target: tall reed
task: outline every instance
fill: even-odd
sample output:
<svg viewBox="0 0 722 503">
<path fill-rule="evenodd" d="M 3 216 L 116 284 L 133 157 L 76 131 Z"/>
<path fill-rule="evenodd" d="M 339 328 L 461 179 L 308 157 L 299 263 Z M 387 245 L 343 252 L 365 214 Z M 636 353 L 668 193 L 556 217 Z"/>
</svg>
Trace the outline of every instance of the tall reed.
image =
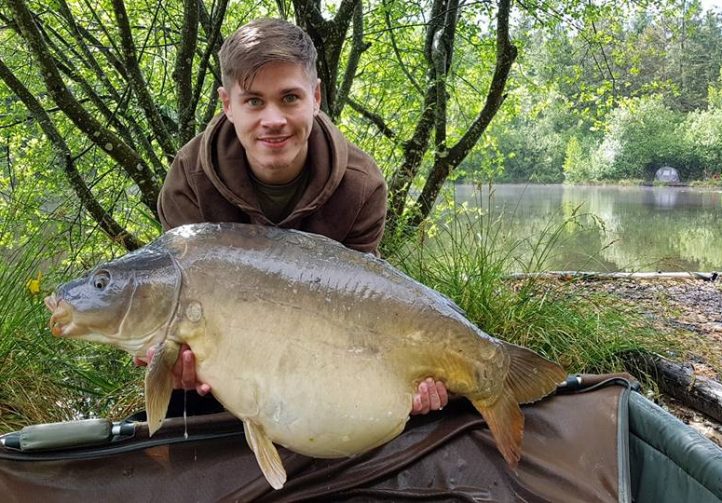
<svg viewBox="0 0 722 503">
<path fill-rule="evenodd" d="M 28 424 L 99 415 L 121 415 L 139 406 L 141 373 L 134 368 L 127 355 L 116 350 L 53 338 L 47 327 L 49 313 L 44 306 L 43 297 L 51 292 L 55 285 L 65 279 L 57 270 L 58 247 L 51 234 L 39 232 L 27 237 L 18 237 L 17 220 L 3 217 L 0 227 L 0 242 L 13 233 L 13 245 L 0 248 L 0 384 L 0 432 L 11 431 Z"/>
</svg>

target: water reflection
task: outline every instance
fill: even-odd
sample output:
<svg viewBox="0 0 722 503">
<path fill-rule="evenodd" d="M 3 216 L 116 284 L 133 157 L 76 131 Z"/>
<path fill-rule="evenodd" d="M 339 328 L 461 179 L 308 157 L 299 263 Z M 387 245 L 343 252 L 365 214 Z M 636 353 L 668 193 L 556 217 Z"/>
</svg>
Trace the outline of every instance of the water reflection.
<svg viewBox="0 0 722 503">
<path fill-rule="evenodd" d="M 496 185 L 489 200 L 487 188 L 480 194 L 473 186 L 461 185 L 455 187 L 457 201 L 467 201 L 473 204 L 480 204 L 500 216 L 509 233 L 517 239 L 529 238 L 533 242 L 548 226 L 561 224 L 577 208 L 586 215 L 578 219 L 578 225 L 566 226 L 553 255 L 547 260 L 546 268 L 554 270 L 646 271 L 669 270 L 722 271 L 722 192 L 675 187 L 590 187 L 551 185 Z"/>
<path fill-rule="evenodd" d="M 673 209 L 677 206 L 680 192 L 673 190 L 668 190 L 671 188 L 656 188 L 661 190 L 657 190 L 645 191 L 645 199 L 650 202 L 647 204 L 663 210 L 668 209 Z M 651 193 L 651 202 L 649 196 Z"/>
</svg>

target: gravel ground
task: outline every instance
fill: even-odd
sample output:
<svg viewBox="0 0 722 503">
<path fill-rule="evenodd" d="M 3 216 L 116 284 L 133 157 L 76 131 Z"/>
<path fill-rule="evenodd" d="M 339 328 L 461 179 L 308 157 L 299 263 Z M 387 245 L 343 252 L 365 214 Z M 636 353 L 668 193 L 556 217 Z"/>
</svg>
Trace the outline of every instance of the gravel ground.
<svg viewBox="0 0 722 503">
<path fill-rule="evenodd" d="M 688 332 L 701 338 L 706 344 L 700 346 L 700 350 L 684 355 L 679 355 L 675 360 L 691 364 L 696 375 L 707 377 L 722 382 L 722 281 L 680 280 L 637 280 L 617 279 L 600 281 L 587 280 L 576 283 L 577 287 L 592 291 L 602 291 L 616 296 L 636 306 L 637 309 L 653 320 L 658 327 L 682 334 Z M 722 425 L 715 421 L 681 404 L 672 398 L 662 395 L 658 400 L 668 411 L 722 447 Z"/>
<path fill-rule="evenodd" d="M 720 381 L 722 377 L 722 281 L 715 282 L 696 280 L 612 280 L 608 281 L 584 281 L 583 288 L 594 289 L 618 296 L 636 306 L 639 311 L 653 320 L 662 329 L 682 333 L 686 331 L 703 338 L 706 343 L 704 350 L 696 354 L 685 355 L 687 360 L 695 367 L 695 373 Z"/>
</svg>

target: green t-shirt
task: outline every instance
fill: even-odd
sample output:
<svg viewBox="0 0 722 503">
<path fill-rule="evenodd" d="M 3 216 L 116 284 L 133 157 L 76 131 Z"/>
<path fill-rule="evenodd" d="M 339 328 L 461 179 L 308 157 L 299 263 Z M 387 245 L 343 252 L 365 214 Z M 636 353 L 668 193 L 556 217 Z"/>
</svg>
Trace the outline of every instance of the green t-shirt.
<svg viewBox="0 0 722 503">
<path fill-rule="evenodd" d="M 261 209 L 265 216 L 272 222 L 277 224 L 287 217 L 293 210 L 308 186 L 310 178 L 310 169 L 306 165 L 299 175 L 291 181 L 285 184 L 277 185 L 267 184 L 262 182 L 255 177 L 251 171 L 250 175 L 251 179 Z"/>
</svg>

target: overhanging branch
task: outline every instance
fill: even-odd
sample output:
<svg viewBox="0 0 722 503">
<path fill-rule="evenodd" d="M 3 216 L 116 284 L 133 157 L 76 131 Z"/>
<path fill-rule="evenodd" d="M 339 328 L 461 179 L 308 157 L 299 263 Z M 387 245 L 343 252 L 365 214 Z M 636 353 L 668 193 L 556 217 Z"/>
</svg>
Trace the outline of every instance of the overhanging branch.
<svg viewBox="0 0 722 503">
<path fill-rule="evenodd" d="M 135 237 L 126 230 L 107 212 L 102 207 L 95 198 L 75 166 L 70 149 L 60 133 L 55 127 L 52 121 L 40 103 L 26 87 L 16 78 L 0 58 L 0 77 L 13 92 L 23 102 L 49 139 L 62 163 L 66 176 L 81 202 L 101 228 L 109 237 L 129 250 L 137 249 L 143 245 Z"/>
<path fill-rule="evenodd" d="M 85 133 L 91 141 L 122 166 L 138 186 L 142 194 L 142 200 L 155 215 L 159 188 L 154 182 L 152 174 L 144 160 L 120 138 L 84 109 L 67 88 L 57 68 L 25 2 L 21 0 L 6 0 L 12 11 L 17 28 L 23 39 L 27 42 L 32 53 L 39 66 L 41 75 L 48 91 L 56 103 L 79 129 Z"/>
<path fill-rule="evenodd" d="M 484 132 L 501 106 L 505 98 L 504 91 L 512 65 L 517 55 L 517 49 L 511 42 L 509 34 L 509 19 L 511 4 L 511 0 L 499 0 L 497 16 L 496 59 L 495 69 L 484 106 L 477 117 L 456 145 L 450 148 L 443 157 L 438 157 L 423 189 L 417 201 L 418 212 L 411 221 L 411 225 L 418 226 L 428 215 L 444 182 L 448 176 L 463 160 Z"/>
</svg>

